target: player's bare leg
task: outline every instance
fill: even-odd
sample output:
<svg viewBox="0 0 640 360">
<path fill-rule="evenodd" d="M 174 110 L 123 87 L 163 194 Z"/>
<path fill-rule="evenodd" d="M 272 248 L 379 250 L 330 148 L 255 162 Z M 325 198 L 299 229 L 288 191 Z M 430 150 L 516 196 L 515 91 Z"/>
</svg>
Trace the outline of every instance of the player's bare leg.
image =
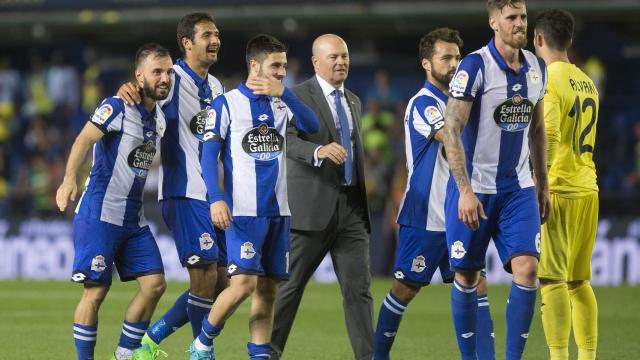
<svg viewBox="0 0 640 360">
<path fill-rule="evenodd" d="M 74 315 L 74 323 L 89 325 L 97 323 L 99 309 L 107 294 L 110 288 L 109 286 L 89 284 L 85 284 L 82 296 L 76 308 Z"/>
<path fill-rule="evenodd" d="M 109 286 L 105 285 L 89 284 L 85 283 L 82 296 L 76 308 L 74 316 L 74 325 L 73 330 L 78 359 L 84 359 L 93 358 L 97 335 L 97 329 L 98 311 L 109 290 Z"/>
<path fill-rule="evenodd" d="M 163 274 L 154 274 L 138 277 L 136 280 L 139 286 L 138 291 L 130 303 L 125 313 L 125 318 L 121 336 L 113 358 L 118 360 L 123 359 L 128 359 L 133 356 L 133 352 L 141 346 L 141 340 L 147 329 L 151 318 L 159 300 L 166 289 L 166 283 Z"/>
<path fill-rule="evenodd" d="M 209 315 L 207 321 L 203 321 L 203 328 L 198 336 L 191 345 L 189 350 L 191 359 L 208 359 L 213 358 L 213 338 L 219 334 L 223 327 L 225 322 L 248 297 L 253 294 L 258 284 L 258 275 L 253 275 L 239 274 L 231 277 L 230 285 L 219 294 Z"/>
<path fill-rule="evenodd" d="M 262 277 L 258 279 L 257 287 L 253 294 L 250 315 L 249 326 L 252 342 L 255 344 L 264 344 L 270 341 L 273 326 L 274 308 L 275 296 L 277 288 L 278 280 L 272 278 Z"/>
</svg>

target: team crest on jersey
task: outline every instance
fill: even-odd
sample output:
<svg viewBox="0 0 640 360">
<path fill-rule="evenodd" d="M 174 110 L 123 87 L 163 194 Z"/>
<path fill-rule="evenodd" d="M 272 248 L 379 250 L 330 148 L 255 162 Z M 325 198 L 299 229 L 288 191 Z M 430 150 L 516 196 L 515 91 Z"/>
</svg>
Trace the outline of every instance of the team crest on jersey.
<svg viewBox="0 0 640 360">
<path fill-rule="evenodd" d="M 247 132 L 243 138 L 242 143 L 243 150 L 250 156 L 258 160 L 266 161 L 274 159 L 281 155 L 284 145 L 284 138 L 275 128 L 271 128 L 265 123 L 263 123 Z"/>
<path fill-rule="evenodd" d="M 528 76 L 532 83 L 535 84 L 539 84 L 540 82 L 540 77 L 538 73 L 535 68 L 531 67 L 528 72 Z"/>
<path fill-rule="evenodd" d="M 535 246 L 538 253 L 542 252 L 541 251 L 541 235 L 539 231 L 536 235 L 535 240 Z"/>
<path fill-rule="evenodd" d="M 496 107 L 494 114 L 494 120 L 501 129 L 511 132 L 521 131 L 527 128 L 533 117 L 533 113 L 534 105 L 529 99 L 525 98 L 519 94 L 515 94 L 512 98 L 508 99 Z"/>
<path fill-rule="evenodd" d="M 255 256 L 256 252 L 255 251 L 252 243 L 250 242 L 246 242 L 241 246 L 240 257 L 242 259 L 251 259 Z"/>
<path fill-rule="evenodd" d="M 452 244 L 451 249 L 451 257 L 455 259 L 461 259 L 466 255 L 466 251 L 463 244 L 459 239 Z"/>
<path fill-rule="evenodd" d="M 452 92 L 463 94 L 465 91 L 468 83 L 469 77 L 468 73 L 464 70 L 462 70 L 458 72 L 454 78 L 451 83 L 451 88 Z"/>
<path fill-rule="evenodd" d="M 209 250 L 213 247 L 214 242 L 211 236 L 208 232 L 204 232 L 199 238 L 200 246 L 201 250 Z"/>
<path fill-rule="evenodd" d="M 433 125 L 439 121 L 440 121 L 444 118 L 443 117 L 441 113 L 436 106 L 428 106 L 425 110 L 425 117 L 429 124 Z"/>
<path fill-rule="evenodd" d="M 127 160 L 130 167 L 134 173 L 136 177 L 141 178 L 146 178 L 154 158 L 156 152 L 156 148 L 153 140 L 150 140 L 145 143 L 133 149 L 128 156 Z"/>
<path fill-rule="evenodd" d="M 95 121 L 99 123 L 99 124 L 103 124 L 113 113 L 113 107 L 109 104 L 104 104 L 96 110 L 94 116 Z"/>
<path fill-rule="evenodd" d="M 91 266 L 91 270 L 97 272 L 103 272 L 106 268 L 106 264 L 104 256 L 100 255 L 98 255 L 92 259 Z"/>
<path fill-rule="evenodd" d="M 421 255 L 416 257 L 415 257 L 412 262 L 411 271 L 419 273 L 423 272 L 426 267 L 425 257 Z"/>
<path fill-rule="evenodd" d="M 190 129 L 193 135 L 201 141 L 205 141 L 205 133 L 206 131 L 214 128 L 216 117 L 216 111 L 208 107 L 195 114 L 192 118 L 190 122 Z"/>
</svg>

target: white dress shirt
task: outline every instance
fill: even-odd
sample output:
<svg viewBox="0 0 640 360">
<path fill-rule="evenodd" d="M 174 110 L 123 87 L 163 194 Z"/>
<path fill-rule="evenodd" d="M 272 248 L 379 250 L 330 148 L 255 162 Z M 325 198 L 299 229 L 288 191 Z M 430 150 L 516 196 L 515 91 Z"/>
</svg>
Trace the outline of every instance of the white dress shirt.
<svg viewBox="0 0 640 360">
<path fill-rule="evenodd" d="M 336 90 L 341 91 L 342 95 L 341 100 L 342 104 L 347 116 L 349 124 L 349 133 L 353 135 L 353 120 L 351 112 L 351 108 L 345 95 L 345 89 L 342 83 L 338 89 L 316 74 L 316 78 L 320 86 L 331 111 L 336 129 L 340 127 L 335 102 L 335 96 L 334 91 Z M 318 146 L 314 152 L 314 165 L 318 167 L 322 165 L 323 159 L 318 159 L 318 151 L 323 146 Z M 351 137 L 350 140 L 352 150 L 352 154 L 354 154 L 354 145 L 353 140 Z"/>
</svg>

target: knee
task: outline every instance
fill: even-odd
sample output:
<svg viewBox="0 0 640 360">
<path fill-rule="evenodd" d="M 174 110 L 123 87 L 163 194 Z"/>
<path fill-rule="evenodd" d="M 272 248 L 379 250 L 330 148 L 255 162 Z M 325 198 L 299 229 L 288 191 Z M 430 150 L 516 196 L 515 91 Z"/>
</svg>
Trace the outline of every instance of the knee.
<svg viewBox="0 0 640 360">
<path fill-rule="evenodd" d="M 163 295 L 166 290 L 166 282 L 163 275 L 153 280 L 155 281 L 148 282 L 141 286 L 141 291 L 148 297 L 157 300 Z"/>
<path fill-rule="evenodd" d="M 513 276 L 515 281 L 524 285 L 530 285 L 534 284 L 537 278 L 538 261 L 536 258 L 529 256 L 521 256 L 511 260 L 512 270 Z"/>
<path fill-rule="evenodd" d="M 213 264 L 205 267 L 191 269 L 189 270 L 190 276 L 190 291 L 195 295 L 206 298 L 213 298 L 216 287 L 218 271 L 216 265 Z"/>
<path fill-rule="evenodd" d="M 408 303 L 414 299 L 417 294 L 420 290 L 420 287 L 416 286 L 410 286 L 406 284 L 400 282 L 396 280 L 392 286 L 391 292 L 395 297 L 404 302 Z"/>
<path fill-rule="evenodd" d="M 478 271 L 463 271 L 465 272 L 460 271 L 455 273 L 455 280 L 461 285 L 468 288 L 471 288 L 478 285 L 479 279 L 480 276 Z"/>
<path fill-rule="evenodd" d="M 248 282 L 234 283 L 232 282 L 230 289 L 235 295 L 236 299 L 243 300 L 250 296 L 256 290 L 256 286 L 255 282 L 250 282 L 246 281 Z"/>
<path fill-rule="evenodd" d="M 95 286 L 93 287 L 85 287 L 81 301 L 87 304 L 92 307 L 96 312 L 100 307 L 105 298 L 109 288 L 108 286 Z"/>
</svg>

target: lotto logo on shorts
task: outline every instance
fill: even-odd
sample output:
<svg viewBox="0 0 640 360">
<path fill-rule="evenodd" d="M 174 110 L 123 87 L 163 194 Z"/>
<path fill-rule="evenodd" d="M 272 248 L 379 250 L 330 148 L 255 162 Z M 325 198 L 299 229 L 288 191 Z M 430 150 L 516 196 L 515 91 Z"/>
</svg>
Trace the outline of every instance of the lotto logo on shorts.
<svg viewBox="0 0 640 360">
<path fill-rule="evenodd" d="M 243 259 L 252 259 L 255 255 L 255 251 L 251 242 L 245 242 L 241 247 L 240 258 Z"/>
<path fill-rule="evenodd" d="M 200 237 L 199 239 L 200 245 L 201 250 L 210 250 L 212 247 L 214 243 L 213 239 L 212 239 L 210 234 L 208 232 L 204 232 Z"/>
<path fill-rule="evenodd" d="M 451 251 L 450 254 L 451 258 L 457 259 L 461 259 L 462 258 L 466 255 L 466 251 L 464 247 L 462 242 L 459 240 L 453 243 L 451 247 Z"/>
<path fill-rule="evenodd" d="M 535 246 L 538 253 L 542 252 L 541 251 L 541 235 L 539 231 L 536 235 L 535 240 Z"/>
<path fill-rule="evenodd" d="M 101 255 L 98 255 L 92 259 L 91 268 L 92 271 L 101 272 L 105 270 L 106 268 L 105 258 Z"/>
</svg>

